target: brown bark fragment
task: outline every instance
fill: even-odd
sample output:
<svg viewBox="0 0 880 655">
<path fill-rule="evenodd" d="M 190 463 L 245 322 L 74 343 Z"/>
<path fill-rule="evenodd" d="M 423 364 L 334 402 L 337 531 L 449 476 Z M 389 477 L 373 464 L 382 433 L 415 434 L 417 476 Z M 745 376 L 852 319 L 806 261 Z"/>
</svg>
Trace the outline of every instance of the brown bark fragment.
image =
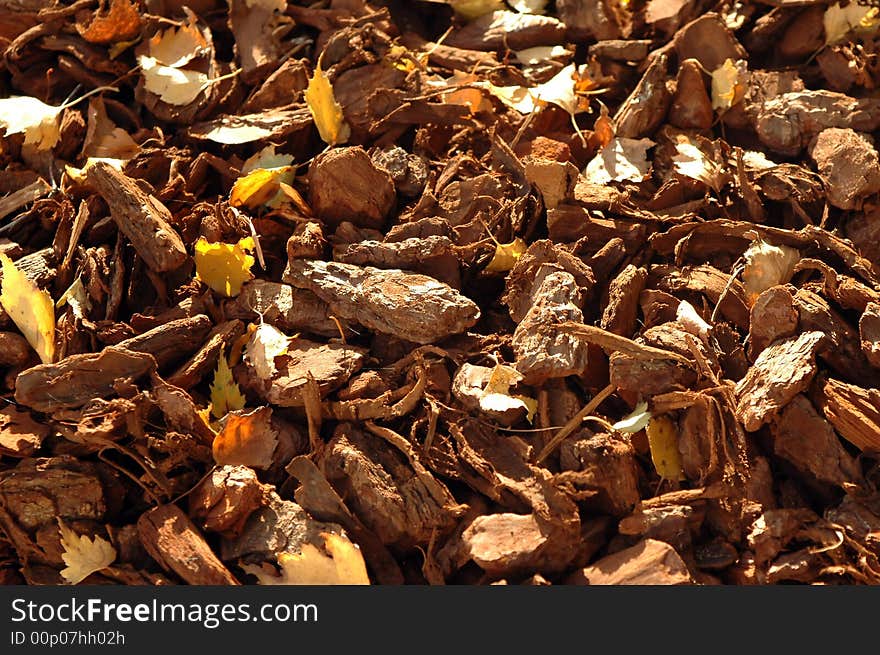
<svg viewBox="0 0 880 655">
<path fill-rule="evenodd" d="M 142 514 L 137 523 L 142 544 L 147 551 L 165 570 L 176 573 L 189 584 L 198 585 L 239 585 L 238 581 L 220 561 L 212 551 L 196 527 L 183 511 L 175 505 L 162 505 Z"/>
<path fill-rule="evenodd" d="M 750 310 L 749 351 L 749 356 L 753 361 L 771 342 L 794 335 L 798 325 L 799 315 L 794 306 L 793 298 L 789 290 L 783 286 L 774 286 L 761 293 L 755 301 Z"/>
<path fill-rule="evenodd" d="M 228 538 L 234 538 L 241 534 L 245 523 L 253 512 L 261 506 L 268 489 L 259 482 L 253 470 L 245 466 L 227 466 L 218 467 L 203 481 L 194 490 L 188 497 L 190 515 L 201 523 L 206 530 L 219 533 Z"/>
<path fill-rule="evenodd" d="M 809 385 L 817 371 L 815 357 L 818 350 L 824 344 L 825 336 L 822 332 L 804 332 L 798 336 L 775 342 L 761 353 L 744 379 L 737 384 L 736 391 L 737 398 L 736 415 L 747 431 L 753 432 L 774 418 L 782 408 Z"/>
<path fill-rule="evenodd" d="M 187 389 L 197 384 L 216 369 L 218 358 L 221 352 L 229 352 L 233 343 L 245 333 L 245 324 L 238 320 L 231 320 L 220 324 L 213 328 L 200 348 L 172 374 L 167 379 L 168 383 L 183 389 Z"/>
<path fill-rule="evenodd" d="M 852 209 L 858 207 L 865 197 L 880 191 L 880 163 L 877 152 L 866 137 L 850 129 L 828 128 L 820 132 L 809 146 L 809 152 L 826 184 L 829 202 L 840 209 Z"/>
<path fill-rule="evenodd" d="M 642 79 L 619 109 L 614 118 L 617 137 L 639 138 L 651 135 L 665 119 L 672 99 L 666 84 L 666 70 L 668 63 L 666 55 L 660 55 L 654 59 L 645 72 Z"/>
<path fill-rule="evenodd" d="M 704 130 L 710 128 L 714 120 L 714 110 L 706 88 L 703 71 L 698 61 L 694 59 L 689 59 L 681 63 L 676 81 L 676 90 L 671 103 L 669 114 L 669 122 L 678 128 Z"/>
<path fill-rule="evenodd" d="M 507 48 L 517 50 L 544 45 L 552 45 L 563 42 L 565 35 L 565 25 L 557 19 L 531 14 L 522 14 L 509 11 L 495 11 L 470 22 L 464 27 L 451 33 L 444 41 L 447 45 L 463 49 L 487 51 Z"/>
<path fill-rule="evenodd" d="M 872 366 L 880 368 L 880 304 L 871 302 L 867 306 L 859 321 L 859 331 L 861 342 L 862 350 Z"/>
<path fill-rule="evenodd" d="M 407 273 L 399 270 L 387 270 L 336 263 L 296 260 L 289 262 L 283 280 L 300 288 L 309 289 L 328 304 L 335 315 L 356 321 L 370 328 L 410 341 L 426 344 L 460 332 L 476 323 L 480 313 L 477 305 L 447 285 L 425 275 Z"/>
<path fill-rule="evenodd" d="M 814 394 L 816 404 L 840 435 L 861 450 L 870 451 L 880 450 L 880 393 L 875 389 L 867 389 L 832 379 L 818 381 Z"/>
<path fill-rule="evenodd" d="M 133 352 L 149 354 L 153 356 L 159 369 L 163 369 L 181 359 L 203 342 L 211 329 L 211 320 L 205 315 L 197 315 L 190 318 L 178 319 L 152 329 L 140 335 L 119 342 L 115 347 Z"/>
<path fill-rule="evenodd" d="M 130 179 L 108 164 L 99 162 L 88 168 L 87 177 L 105 200 L 110 208 L 112 218 L 150 268 L 158 273 L 173 270 L 183 265 L 188 256 L 180 237 L 171 225 L 172 217 L 168 209 L 154 197 L 147 194 Z"/>
<path fill-rule="evenodd" d="M 600 326 L 604 329 L 624 337 L 631 337 L 635 331 L 640 293 L 644 287 L 647 276 L 646 269 L 628 265 L 610 284 L 608 290 L 608 303 L 603 313 Z"/>
<path fill-rule="evenodd" d="M 645 539 L 634 546 L 605 557 L 573 574 L 565 581 L 569 584 L 590 585 L 681 585 L 694 583 L 686 565 L 673 547 L 666 543 L 652 539 Z"/>
<path fill-rule="evenodd" d="M 711 72 L 716 70 L 728 59 L 737 60 L 746 58 L 746 52 L 718 14 L 714 13 L 706 13 L 685 26 L 677 33 L 673 42 L 680 61 L 691 59 L 695 59 L 700 62 L 704 69 Z"/>
</svg>

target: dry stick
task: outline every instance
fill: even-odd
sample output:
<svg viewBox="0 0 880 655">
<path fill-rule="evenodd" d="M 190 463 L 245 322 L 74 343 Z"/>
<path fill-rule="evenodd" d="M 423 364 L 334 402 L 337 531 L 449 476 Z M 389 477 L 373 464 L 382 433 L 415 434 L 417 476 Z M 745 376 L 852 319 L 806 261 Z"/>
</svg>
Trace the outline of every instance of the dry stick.
<svg viewBox="0 0 880 655">
<path fill-rule="evenodd" d="M 580 338 L 589 343 L 599 346 L 607 353 L 620 352 L 638 359 L 664 359 L 676 361 L 691 367 L 693 363 L 685 357 L 674 352 L 639 343 L 598 327 L 570 321 L 562 323 L 546 326 L 542 326 L 541 331 L 551 330 L 557 333 L 569 334 Z"/>
<path fill-rule="evenodd" d="M 539 455 L 535 463 L 540 464 L 547 456 L 551 454 L 556 447 L 580 425 L 585 418 L 589 415 L 607 398 L 613 393 L 615 389 L 614 385 L 609 384 L 595 395 L 578 413 L 564 425 L 545 446 Z"/>
</svg>

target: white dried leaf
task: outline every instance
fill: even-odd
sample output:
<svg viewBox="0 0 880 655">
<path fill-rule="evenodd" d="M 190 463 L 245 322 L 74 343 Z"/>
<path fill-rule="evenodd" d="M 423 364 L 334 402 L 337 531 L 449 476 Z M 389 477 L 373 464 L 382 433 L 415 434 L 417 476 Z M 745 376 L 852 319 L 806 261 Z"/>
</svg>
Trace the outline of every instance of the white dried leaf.
<svg viewBox="0 0 880 655">
<path fill-rule="evenodd" d="M 612 139 L 589 163 L 584 172 L 587 179 L 594 184 L 606 184 L 612 181 L 621 182 L 625 181 L 642 182 L 650 172 L 651 164 L 647 159 L 647 150 L 656 144 L 649 139 L 634 139 L 621 137 Z"/>
<path fill-rule="evenodd" d="M 67 566 L 59 573 L 70 584 L 77 584 L 92 574 L 110 565 L 116 558 L 117 554 L 112 544 L 97 535 L 92 539 L 86 536 L 81 536 L 65 525 L 62 520 L 58 518 L 59 529 L 61 534 L 62 559 Z"/>
<path fill-rule="evenodd" d="M 699 337 L 706 337 L 711 329 L 711 326 L 704 320 L 690 303 L 686 301 L 681 301 L 676 312 L 676 321 L 680 323 L 687 331 Z"/>
<path fill-rule="evenodd" d="M 272 378 L 277 372 L 274 358 L 287 353 L 290 338 L 279 330 L 270 324 L 262 323 L 254 331 L 247 343 L 245 350 L 245 357 L 254 369 L 259 378 L 264 380 Z"/>
<path fill-rule="evenodd" d="M 686 177 L 701 181 L 716 191 L 720 191 L 726 180 L 723 168 L 717 163 L 711 160 L 700 148 L 690 141 L 683 141 L 676 144 L 677 154 L 671 158 L 676 172 Z"/>
<path fill-rule="evenodd" d="M 241 175 L 244 176 L 253 171 L 259 169 L 274 169 L 283 168 L 293 165 L 294 157 L 290 155 L 276 153 L 275 146 L 270 144 L 259 151 L 245 161 L 241 169 Z"/>
<path fill-rule="evenodd" d="M 549 1 L 547 0 L 507 0 L 509 5 L 515 10 L 520 13 L 531 14 L 543 14 Z"/>
<path fill-rule="evenodd" d="M 566 57 L 572 53 L 562 45 L 554 45 L 552 46 L 537 46 L 517 51 L 515 51 L 516 58 L 520 63 L 532 66 L 560 57 Z"/>
<path fill-rule="evenodd" d="M 25 133 L 24 144 L 33 145 L 39 150 L 48 150 L 55 146 L 60 138 L 60 127 L 58 119 L 62 108 L 46 104 L 35 98 L 27 96 L 8 97 L 0 100 L 0 125 L 4 128 L 6 136 L 14 134 Z"/>
<path fill-rule="evenodd" d="M 142 55 L 139 59 L 145 84 L 145 89 L 159 96 L 162 101 L 172 105 L 184 106 L 193 102 L 208 85 L 208 78 L 206 74 L 196 71 L 183 69 L 162 65 L 153 57 Z"/>
<path fill-rule="evenodd" d="M 744 254 L 746 262 L 743 272 L 743 283 L 749 299 L 753 301 L 760 293 L 774 286 L 787 283 L 794 273 L 795 268 L 800 259 L 800 252 L 796 249 L 786 246 L 774 246 L 758 238 L 749 247 Z"/>
<path fill-rule="evenodd" d="M 611 426 L 617 431 L 626 434 L 633 434 L 645 428 L 648 424 L 652 417 L 651 413 L 648 410 L 648 403 L 643 401 L 637 404 L 633 412 Z"/>
<path fill-rule="evenodd" d="M 838 3 L 828 7 L 823 16 L 823 25 L 825 33 L 825 44 L 830 45 L 840 42 L 851 32 L 869 33 L 875 31 L 878 25 L 878 9 L 860 4 L 853 0 L 847 6 L 843 7 Z"/>
</svg>

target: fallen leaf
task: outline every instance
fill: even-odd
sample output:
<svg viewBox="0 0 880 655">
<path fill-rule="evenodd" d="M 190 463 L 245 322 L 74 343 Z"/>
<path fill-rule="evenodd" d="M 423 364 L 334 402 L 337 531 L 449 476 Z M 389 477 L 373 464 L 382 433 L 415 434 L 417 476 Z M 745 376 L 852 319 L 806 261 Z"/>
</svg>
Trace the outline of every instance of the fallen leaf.
<svg viewBox="0 0 880 655">
<path fill-rule="evenodd" d="M 493 368 L 479 401 L 480 408 L 485 411 L 494 412 L 503 412 L 514 409 L 523 408 L 527 411 L 527 420 L 531 423 L 537 408 L 537 401 L 531 397 L 520 395 L 509 395 L 509 388 L 522 380 L 522 375 L 512 367 L 499 364 Z"/>
<path fill-rule="evenodd" d="M 87 115 L 87 128 L 82 151 L 87 158 L 99 158 L 104 159 L 127 160 L 133 158 L 141 149 L 128 133 L 121 129 L 108 117 L 103 100 L 99 97 L 90 99 Z"/>
<path fill-rule="evenodd" d="M 221 351 L 213 380 L 210 386 L 211 412 L 217 419 L 222 418 L 229 412 L 245 408 L 246 400 L 233 376 L 225 355 Z"/>
<path fill-rule="evenodd" d="M 289 166 L 252 170 L 246 175 L 237 179 L 230 192 L 230 205 L 234 207 L 244 207 L 252 209 L 265 205 L 270 206 L 278 204 L 277 200 L 279 195 L 284 193 L 281 188 L 281 183 L 289 185 L 295 176 L 295 167 Z"/>
<path fill-rule="evenodd" d="M 198 71 L 181 69 L 160 64 L 157 59 L 150 56 L 141 55 L 138 60 L 142 70 L 146 90 L 160 97 L 162 101 L 172 105 L 183 106 L 192 103 L 208 85 L 208 76 Z"/>
<path fill-rule="evenodd" d="M 229 145 L 236 145 L 256 141 L 267 137 L 273 135 L 273 130 L 262 126 L 250 124 L 242 124 L 237 117 L 225 117 L 219 122 L 221 123 L 202 135 L 207 139 L 219 143 Z"/>
<path fill-rule="evenodd" d="M 117 554 L 115 549 L 109 542 L 97 535 L 92 539 L 84 535 L 79 535 L 64 524 L 62 520 L 58 517 L 58 524 L 61 535 L 62 559 L 67 566 L 59 573 L 70 584 L 77 584 L 92 574 L 109 566 L 116 558 Z"/>
<path fill-rule="evenodd" d="M 634 410 L 628 415 L 611 426 L 616 430 L 624 434 L 633 434 L 645 428 L 651 419 L 651 414 L 648 410 L 648 403 L 643 401 L 637 404 Z"/>
<path fill-rule="evenodd" d="M 287 354 L 290 338 L 275 327 L 266 323 L 261 323 L 251 334 L 244 351 L 245 357 L 260 379 L 267 380 L 273 377 L 278 372 L 275 363 L 275 357 Z"/>
<path fill-rule="evenodd" d="M 85 181 L 86 176 L 88 169 L 96 163 L 102 162 L 108 164 L 117 170 L 122 171 L 127 161 L 120 159 L 100 157 L 88 157 L 81 168 L 77 168 L 70 165 L 65 165 L 65 173 L 73 180 L 81 183 Z"/>
<path fill-rule="evenodd" d="M 252 237 L 243 238 L 237 244 L 217 243 L 209 243 L 203 236 L 195 244 L 195 253 L 196 277 L 207 284 L 214 291 L 229 297 L 239 295 L 243 283 L 254 278 L 250 270 L 254 263 L 254 257 L 246 253 L 254 250 L 255 244 Z"/>
<path fill-rule="evenodd" d="M 141 28 L 141 17 L 136 5 L 128 0 L 110 0 L 109 9 L 105 11 L 101 10 L 96 11 L 88 25 L 76 24 L 76 30 L 84 40 L 90 43 L 101 45 L 108 45 L 113 43 L 130 41 L 137 38 L 140 34 Z"/>
<path fill-rule="evenodd" d="M 252 171 L 259 169 L 270 169 L 285 168 L 291 166 L 294 160 L 294 156 L 275 152 L 275 145 L 269 144 L 247 159 L 242 166 L 241 171 L 242 175 L 246 175 Z"/>
<path fill-rule="evenodd" d="M 687 331 L 696 336 L 705 337 L 709 334 L 711 327 L 698 313 L 691 303 L 683 300 L 679 304 L 676 313 L 676 321 L 680 323 Z"/>
<path fill-rule="evenodd" d="M 578 68 L 573 64 L 569 64 L 548 81 L 535 87 L 509 86 L 498 87 L 486 81 L 481 84 L 505 104 L 523 114 L 529 114 L 549 103 L 562 108 L 574 119 L 575 114 L 588 109 L 584 94 L 595 89 L 595 85 L 586 73 L 586 64 Z"/>
<path fill-rule="evenodd" d="M 149 56 L 166 67 L 180 68 L 205 52 L 209 45 L 203 34 L 197 27 L 195 18 L 191 15 L 188 24 L 170 28 L 156 33 L 148 42 Z"/>
<path fill-rule="evenodd" d="M 594 123 L 592 141 L 602 148 L 608 145 L 615 137 L 615 128 L 613 120 L 609 116 L 607 106 L 600 102 L 600 114 Z"/>
<path fill-rule="evenodd" d="M 469 107 L 472 114 L 482 111 L 492 111 L 492 105 L 484 90 L 487 86 L 476 75 L 465 73 L 461 71 L 454 71 L 452 75 L 444 81 L 445 86 L 456 88 L 442 95 L 443 103 L 460 105 Z"/>
<path fill-rule="evenodd" d="M 34 348 L 43 363 L 53 363 L 55 350 L 55 324 L 54 303 L 49 293 L 40 289 L 20 271 L 7 255 L 0 253 L 3 275 L 0 293 L 0 303 L 31 346 Z"/>
<path fill-rule="evenodd" d="M 647 158 L 647 150 L 655 145 L 653 141 L 646 139 L 633 139 L 621 137 L 611 139 L 588 164 L 584 172 L 587 179 L 593 184 L 606 184 L 611 181 L 622 182 L 627 181 L 640 182 L 650 173 L 651 165 Z"/>
<path fill-rule="evenodd" d="M 823 16 L 823 25 L 825 33 L 825 45 L 832 45 L 841 41 L 851 32 L 862 33 L 869 33 L 875 31 L 880 22 L 878 9 L 852 1 L 844 7 L 837 3 L 828 7 Z"/>
<path fill-rule="evenodd" d="M 77 277 L 68 289 L 64 292 L 56 303 L 55 308 L 61 308 L 66 304 L 71 307 L 75 316 L 80 319 L 85 319 L 92 307 L 90 299 L 82 282 L 81 277 Z"/>
<path fill-rule="evenodd" d="M 718 193 L 727 182 L 729 178 L 722 165 L 710 159 L 702 149 L 685 137 L 675 145 L 677 154 L 671 158 L 675 169 L 680 175 L 703 182 Z"/>
<path fill-rule="evenodd" d="M 24 143 L 35 146 L 39 150 L 48 150 L 54 147 L 60 139 L 60 129 L 58 118 L 64 106 L 57 106 L 48 105 L 35 98 L 27 96 L 8 97 L 0 100 L 0 124 L 4 129 L 6 136 L 21 133 L 25 134 Z"/>
<path fill-rule="evenodd" d="M 666 415 L 650 418 L 646 428 L 646 433 L 648 438 L 651 456 L 656 470 L 660 477 L 667 480 L 677 481 L 685 479 L 678 449 L 678 437 L 676 424 Z"/>
<path fill-rule="evenodd" d="M 280 576 L 268 573 L 263 567 L 248 565 L 241 566 L 245 571 L 256 576 L 260 585 L 366 585 L 370 583 L 363 557 L 358 546 L 343 536 L 333 533 L 319 533 L 324 542 L 322 550 L 308 542 L 303 544 L 299 553 L 280 553 L 277 558 L 281 571 Z"/>
<path fill-rule="evenodd" d="M 322 139 L 329 145 L 334 145 L 346 142 L 350 135 L 350 129 L 344 118 L 342 109 L 335 97 L 333 89 L 328 77 L 321 68 L 319 59 L 317 66 L 305 92 L 305 99 L 316 126 Z"/>
<path fill-rule="evenodd" d="M 274 452 L 278 444 L 278 434 L 271 425 L 272 407 L 262 407 L 245 414 L 228 413 L 225 418 L 225 423 L 220 431 L 214 438 L 212 448 L 214 460 L 219 465 L 242 465 L 265 470 L 272 465 Z"/>
<path fill-rule="evenodd" d="M 511 270 L 518 260 L 527 251 L 527 245 L 521 238 L 517 237 L 511 242 L 507 244 L 496 243 L 496 250 L 485 270 L 489 272 L 507 272 Z"/>
<path fill-rule="evenodd" d="M 566 57 L 572 54 L 568 49 L 560 45 L 555 45 L 551 46 L 536 46 L 516 51 L 515 52 L 516 59 L 521 63 L 530 66 L 534 66 L 553 59 L 561 57 Z"/>
<path fill-rule="evenodd" d="M 747 78 L 747 63 L 742 60 L 734 61 L 728 57 L 722 65 L 712 72 L 711 79 L 712 106 L 714 110 L 726 111 L 741 101 L 745 94 Z"/>
<path fill-rule="evenodd" d="M 744 287 L 749 301 L 753 302 L 759 294 L 773 286 L 787 283 L 791 278 L 800 259 L 800 252 L 796 249 L 786 246 L 774 246 L 757 237 L 743 254 L 746 262 L 742 275 Z"/>
</svg>

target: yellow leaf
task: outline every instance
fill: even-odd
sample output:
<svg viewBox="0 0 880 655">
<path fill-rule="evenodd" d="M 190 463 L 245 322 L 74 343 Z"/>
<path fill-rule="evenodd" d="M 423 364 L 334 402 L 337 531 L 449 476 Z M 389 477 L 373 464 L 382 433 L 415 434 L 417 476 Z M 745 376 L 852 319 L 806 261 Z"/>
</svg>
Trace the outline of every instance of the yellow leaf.
<svg viewBox="0 0 880 655">
<path fill-rule="evenodd" d="M 350 135 L 350 129 L 344 118 L 342 109 L 335 97 L 333 89 L 328 77 L 321 68 L 320 60 L 305 92 L 305 99 L 316 126 L 322 139 L 329 145 L 334 145 L 346 142 Z"/>
<path fill-rule="evenodd" d="M 163 65 L 176 68 L 182 67 L 201 54 L 208 46 L 206 39 L 196 25 L 194 16 L 190 16 L 189 23 L 176 28 L 172 28 L 158 32 L 149 40 L 148 44 L 150 56 Z"/>
<path fill-rule="evenodd" d="M 278 443 L 278 433 L 271 426 L 272 408 L 262 407 L 245 414 L 228 414 L 222 430 L 214 437 L 212 451 L 215 462 L 219 465 L 242 465 L 266 470 L 273 464 L 273 456 Z"/>
<path fill-rule="evenodd" d="M 645 428 L 649 443 L 651 457 L 657 472 L 661 478 L 674 481 L 684 480 L 684 476 L 678 449 L 677 426 L 668 416 L 652 417 Z"/>
<path fill-rule="evenodd" d="M 196 278 L 206 283 L 213 290 L 228 297 L 236 296 L 240 292 L 242 284 L 255 276 L 249 271 L 255 261 L 253 256 L 246 253 L 256 248 L 252 237 L 247 237 L 241 240 L 237 244 L 215 243 L 209 243 L 204 237 L 200 237 L 195 246 Z"/>
<path fill-rule="evenodd" d="M 506 272 L 511 270 L 521 255 L 525 253 L 527 249 L 527 245 L 522 239 L 517 237 L 511 242 L 507 244 L 497 244 L 495 252 L 492 259 L 484 270 L 490 272 Z"/>
<path fill-rule="evenodd" d="M 274 200 L 281 190 L 281 183 L 290 184 L 293 180 L 295 169 L 292 165 L 276 168 L 259 168 L 251 171 L 236 180 L 230 193 L 230 205 L 234 207 L 243 207 L 255 209 Z"/>
<path fill-rule="evenodd" d="M 0 254 L 3 274 L 2 285 L 0 292 L 0 303 L 27 340 L 37 353 L 43 363 L 50 363 L 54 360 L 55 348 L 54 340 L 55 334 L 55 324 L 54 303 L 49 293 L 40 289 L 19 270 L 8 256 Z"/>
<path fill-rule="evenodd" d="M 774 246 L 758 238 L 751 244 L 744 254 L 746 262 L 743 272 L 743 283 L 749 302 L 752 303 L 760 293 L 774 286 L 787 283 L 792 277 L 795 267 L 800 259 L 800 252 L 796 249 L 784 245 Z"/>
<path fill-rule="evenodd" d="M 210 385 L 211 413 L 218 418 L 225 416 L 228 412 L 244 408 L 246 401 L 233 377 L 224 353 L 221 351 L 212 384 Z"/>
<path fill-rule="evenodd" d="M 717 110 L 726 111 L 741 101 L 746 91 L 745 77 L 747 72 L 746 64 L 742 59 L 735 62 L 729 58 L 711 74 L 712 107 Z"/>
<path fill-rule="evenodd" d="M 25 133 L 24 143 L 35 146 L 37 150 L 48 150 L 54 147 L 60 139 L 60 127 L 58 119 L 63 107 L 47 105 L 35 98 L 23 96 L 0 99 L 0 124 L 4 129 L 7 136 L 19 133 Z"/>
<path fill-rule="evenodd" d="M 291 155 L 276 153 L 274 145 L 271 144 L 266 146 L 245 161 L 241 169 L 241 174 L 246 175 L 251 172 L 258 169 L 275 169 L 287 167 L 293 165 L 294 157 Z"/>
<path fill-rule="evenodd" d="M 70 584 L 77 584 L 93 573 L 105 568 L 111 564 L 116 558 L 117 554 L 112 544 L 97 535 L 92 539 L 86 536 L 81 536 L 65 525 L 62 520 L 58 518 L 59 529 L 61 534 L 62 559 L 67 566 L 60 572 L 62 577 Z"/>
<path fill-rule="evenodd" d="M 242 567 L 245 571 L 256 576 L 260 585 L 369 585 L 370 583 L 365 564 L 359 548 L 347 538 L 334 533 L 320 533 L 324 541 L 322 550 L 310 543 L 303 543 L 300 553 L 282 553 L 277 557 L 281 572 L 280 576 L 269 574 L 261 567 L 246 564 Z"/>
</svg>

